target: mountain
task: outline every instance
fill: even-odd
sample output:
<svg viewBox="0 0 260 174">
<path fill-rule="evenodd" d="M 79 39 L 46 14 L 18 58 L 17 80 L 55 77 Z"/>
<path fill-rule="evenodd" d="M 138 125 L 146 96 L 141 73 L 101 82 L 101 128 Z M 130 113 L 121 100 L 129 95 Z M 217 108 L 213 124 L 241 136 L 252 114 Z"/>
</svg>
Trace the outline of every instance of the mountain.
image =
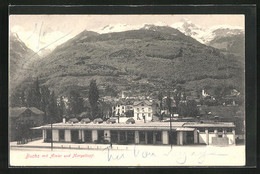
<svg viewBox="0 0 260 174">
<path fill-rule="evenodd" d="M 169 26 L 164 23 L 158 23 L 155 25 L 150 24 L 136 25 L 119 24 L 111 25 L 111 24 L 97 30 L 98 33 L 102 34 L 107 33 L 120 32 L 134 30 L 144 29 L 149 28 L 153 25 L 153 31 L 157 27 L 164 27 L 173 28 L 178 30 L 186 35 L 191 37 L 195 39 L 201 43 L 215 48 L 220 49 L 225 52 L 232 53 L 244 58 L 244 37 L 243 39 L 244 32 L 242 28 L 238 26 L 223 25 L 219 25 L 208 28 L 202 27 L 198 25 L 193 23 L 187 18 L 180 19 L 180 21 Z"/>
<path fill-rule="evenodd" d="M 214 31 L 216 34 L 216 36 L 212 40 L 207 43 L 206 44 L 215 48 L 222 50 L 222 51 L 231 53 L 235 54 L 240 57 L 244 58 L 245 54 L 245 37 L 243 31 L 237 29 L 233 30 L 229 29 L 219 29 Z"/>
<path fill-rule="evenodd" d="M 195 24 L 190 21 L 189 19 L 184 18 L 179 22 L 175 23 L 170 26 L 179 30 L 186 35 L 191 37 L 195 39 L 204 44 L 208 44 L 211 41 L 218 38 L 223 37 L 227 37 L 244 34 L 243 28 L 239 27 L 240 26 L 221 25 L 214 26 L 209 28 L 205 28 Z"/>
<path fill-rule="evenodd" d="M 212 36 L 210 32 L 207 29 L 193 23 L 188 19 L 184 18 L 178 22 L 171 25 L 172 28 L 176 28 L 177 29 L 186 35 L 191 37 L 202 43 L 208 42 L 207 41 L 212 39 L 211 36 Z"/>
<path fill-rule="evenodd" d="M 39 59 L 39 57 L 35 52 L 30 49 L 20 40 L 19 36 L 15 33 L 10 33 L 9 44 L 9 63 L 10 67 L 9 70 L 10 74 L 9 78 L 10 82 L 10 89 L 11 91 L 20 83 L 26 78 L 31 71 L 33 67 L 32 62 Z"/>
<path fill-rule="evenodd" d="M 222 51 L 235 54 L 240 57 L 244 57 L 245 53 L 244 30 L 240 27 L 237 26 L 223 25 L 214 26 L 209 28 L 204 28 L 191 22 L 190 20 L 183 18 L 180 22 L 174 23 L 174 24 L 170 26 L 177 29 L 186 35 L 191 37 L 197 40 L 202 43 L 215 48 L 222 50 Z"/>
<path fill-rule="evenodd" d="M 127 31 L 101 34 L 88 31 L 84 31 L 78 35 L 58 47 L 51 53 L 37 62 L 37 68 L 34 69 L 33 75 L 39 77 L 42 83 L 55 90 L 56 94 L 65 95 L 68 91 L 72 89 L 80 91 L 83 96 L 87 97 L 88 87 L 91 79 L 96 79 L 101 95 L 106 95 L 102 92 L 108 87 L 112 87 L 116 92 L 131 90 L 133 94 L 142 95 L 151 95 L 156 91 L 162 89 L 166 89 L 176 83 L 187 90 L 200 90 L 206 87 L 214 88 L 218 86 L 232 86 L 237 89 L 243 87 L 243 62 L 238 61 L 234 55 L 228 54 L 224 55 L 219 50 L 201 43 L 191 37 L 184 34 L 178 30 L 171 27 L 165 26 L 146 25 L 140 29 Z"/>
</svg>

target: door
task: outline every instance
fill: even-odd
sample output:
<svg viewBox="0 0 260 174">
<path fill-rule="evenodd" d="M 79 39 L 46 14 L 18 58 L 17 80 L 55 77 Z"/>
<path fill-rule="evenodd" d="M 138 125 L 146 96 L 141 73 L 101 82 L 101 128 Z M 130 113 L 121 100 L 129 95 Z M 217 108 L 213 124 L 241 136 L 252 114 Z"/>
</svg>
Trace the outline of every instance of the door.
<svg viewBox="0 0 260 174">
<path fill-rule="evenodd" d="M 103 142 L 104 138 L 104 130 L 98 130 L 98 141 L 99 143 Z"/>
<path fill-rule="evenodd" d="M 111 142 L 114 143 L 118 143 L 118 131 L 111 131 L 110 134 L 111 138 Z"/>
<path fill-rule="evenodd" d="M 135 132 L 133 131 L 127 131 L 127 143 L 130 144 L 134 144 L 135 142 Z"/>
<path fill-rule="evenodd" d="M 194 132 L 192 131 L 193 132 L 190 131 L 188 132 L 187 133 L 187 138 L 186 136 L 187 139 L 186 144 L 194 144 Z"/>
<path fill-rule="evenodd" d="M 169 131 L 169 143 L 175 145 L 177 144 L 177 132 L 175 131 Z"/>
<path fill-rule="evenodd" d="M 52 140 L 52 130 L 47 130 L 46 133 L 46 140 L 47 142 L 51 142 Z"/>
<path fill-rule="evenodd" d="M 86 143 L 88 143 L 92 142 L 92 131 L 90 130 L 85 130 L 84 133 L 84 138 Z"/>
<path fill-rule="evenodd" d="M 139 134 L 139 143 L 141 144 L 145 144 L 145 132 L 144 131 L 140 131 Z"/>
<path fill-rule="evenodd" d="M 152 131 L 148 131 L 147 134 L 147 144 L 153 144 L 153 132 Z"/>
<path fill-rule="evenodd" d="M 71 130 L 71 141 L 74 142 L 78 142 L 79 140 L 79 131 L 77 130 Z"/>
</svg>

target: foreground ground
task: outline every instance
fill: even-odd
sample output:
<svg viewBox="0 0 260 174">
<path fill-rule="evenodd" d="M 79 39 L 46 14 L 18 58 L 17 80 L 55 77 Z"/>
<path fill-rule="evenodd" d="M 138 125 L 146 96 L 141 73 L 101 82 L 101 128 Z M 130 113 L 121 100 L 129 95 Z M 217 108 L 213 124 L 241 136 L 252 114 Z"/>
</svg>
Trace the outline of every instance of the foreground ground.
<svg viewBox="0 0 260 174">
<path fill-rule="evenodd" d="M 177 146 L 163 145 L 159 146 L 151 145 L 112 145 L 112 149 L 109 144 L 87 144 L 57 143 L 52 144 L 54 148 L 51 150 L 51 143 L 43 143 L 42 140 L 31 142 L 25 145 L 16 145 L 13 141 L 10 145 L 10 165 L 13 166 L 243 166 L 245 163 L 245 145 L 221 147 L 200 145 L 181 146 Z"/>
</svg>

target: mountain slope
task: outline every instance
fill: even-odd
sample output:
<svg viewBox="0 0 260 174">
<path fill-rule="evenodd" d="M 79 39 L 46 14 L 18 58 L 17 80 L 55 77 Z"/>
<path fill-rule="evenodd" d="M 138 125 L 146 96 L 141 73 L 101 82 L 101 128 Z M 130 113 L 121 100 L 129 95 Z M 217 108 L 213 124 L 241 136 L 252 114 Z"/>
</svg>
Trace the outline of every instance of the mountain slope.
<svg viewBox="0 0 260 174">
<path fill-rule="evenodd" d="M 223 51 L 235 54 L 238 56 L 244 57 L 245 55 L 245 39 L 244 34 L 231 34 L 233 35 L 220 36 L 216 37 L 208 43 L 207 43 L 208 45 L 213 47 L 216 48 L 223 50 Z"/>
<path fill-rule="evenodd" d="M 149 25 L 139 30 L 102 34 L 91 34 L 85 31 L 69 41 L 59 46 L 50 54 L 39 61 L 34 74 L 43 80 L 45 84 L 56 90 L 56 93 L 61 94 L 67 93 L 71 89 L 79 89 L 85 97 L 89 83 L 91 79 L 96 79 L 101 91 L 108 86 L 112 86 L 116 91 L 129 90 L 136 94 L 149 95 L 156 90 L 163 88 L 167 88 L 173 81 L 180 85 L 188 90 L 199 90 L 207 86 L 213 87 L 226 85 L 241 86 L 243 75 L 243 65 L 233 55 L 224 55 L 217 49 L 204 45 L 192 38 L 171 27 L 161 27 Z"/>
<path fill-rule="evenodd" d="M 16 33 L 12 33 L 10 34 L 9 43 L 9 63 L 10 67 L 9 70 L 10 74 L 9 78 L 10 82 L 10 87 L 11 91 L 21 82 L 27 77 L 28 73 L 30 73 L 32 66 L 32 62 L 33 62 L 38 59 L 39 59 L 39 57 L 35 52 L 30 49 L 21 41 Z"/>
</svg>

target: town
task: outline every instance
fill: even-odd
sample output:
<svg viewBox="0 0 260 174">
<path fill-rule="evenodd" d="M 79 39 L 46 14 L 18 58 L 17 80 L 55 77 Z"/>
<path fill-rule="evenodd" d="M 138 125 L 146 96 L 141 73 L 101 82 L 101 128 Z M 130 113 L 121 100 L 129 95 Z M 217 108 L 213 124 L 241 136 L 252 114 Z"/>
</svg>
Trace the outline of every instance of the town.
<svg viewBox="0 0 260 174">
<path fill-rule="evenodd" d="M 135 96 L 129 91 L 122 91 L 118 96 L 99 96 L 99 90 L 95 80 L 92 80 L 89 87 L 89 94 L 88 98 L 81 97 L 77 91 L 71 91 L 68 96 L 57 96 L 46 87 L 40 86 L 37 78 L 31 88 L 27 92 L 23 92 L 13 97 L 10 110 L 10 140 L 15 141 L 19 144 L 24 144 L 37 139 L 43 139 L 43 142 L 53 142 L 62 143 L 66 142 L 79 143 L 110 144 L 144 144 L 165 145 L 169 144 L 173 145 L 200 144 L 226 146 L 244 143 L 244 128 L 245 124 L 244 120 L 243 105 L 240 92 L 233 88 L 225 89 L 219 88 L 215 89 L 214 95 L 210 94 L 205 88 L 200 91 L 186 91 L 177 87 L 170 91 L 157 91 L 156 95 L 152 96 Z"/>
</svg>

